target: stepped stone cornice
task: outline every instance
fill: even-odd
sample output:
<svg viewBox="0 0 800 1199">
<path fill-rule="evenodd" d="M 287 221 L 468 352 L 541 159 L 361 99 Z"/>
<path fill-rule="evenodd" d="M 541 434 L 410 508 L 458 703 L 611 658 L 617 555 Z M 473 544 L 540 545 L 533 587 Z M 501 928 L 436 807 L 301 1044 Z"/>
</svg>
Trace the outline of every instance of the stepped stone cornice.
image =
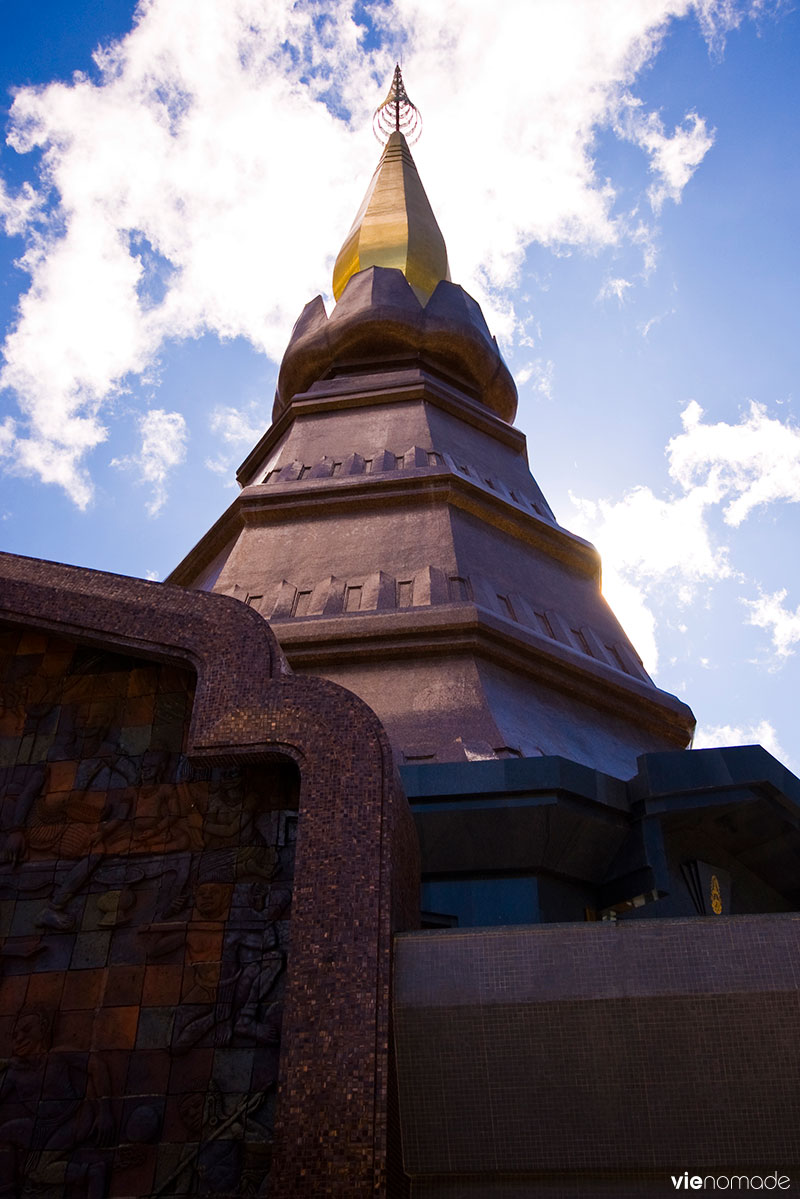
<svg viewBox="0 0 800 1199">
<path fill-rule="evenodd" d="M 376 473 L 365 476 L 287 480 L 246 487 L 171 575 L 167 581 L 184 585 L 246 526 L 275 524 L 287 518 L 310 519 L 322 512 L 349 511 L 363 515 L 371 508 L 403 507 L 409 504 L 426 508 L 434 499 L 469 512 L 527 544 L 539 549 L 599 583 L 601 566 L 598 553 L 591 544 L 520 503 L 442 465 Z"/>
</svg>

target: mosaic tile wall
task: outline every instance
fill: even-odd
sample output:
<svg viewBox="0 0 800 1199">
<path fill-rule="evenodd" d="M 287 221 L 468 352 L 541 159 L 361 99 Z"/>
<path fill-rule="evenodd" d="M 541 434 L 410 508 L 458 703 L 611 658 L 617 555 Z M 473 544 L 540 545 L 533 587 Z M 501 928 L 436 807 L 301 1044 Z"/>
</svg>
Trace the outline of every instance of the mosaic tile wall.
<svg viewBox="0 0 800 1199">
<path fill-rule="evenodd" d="M 56 637 L 13 629 L 0 635 L 0 1196 L 82 1198 L 265 1195 L 270 1162 L 297 822 L 295 768 L 290 765 L 190 768 L 184 754 L 194 681 L 187 671 L 77 645 Z"/>
<path fill-rule="evenodd" d="M 724 1182 L 704 1189 L 750 1190 L 724 1185 L 728 1175 L 763 1177 L 776 1171 L 791 1181 L 782 1193 L 800 1194 L 800 917 L 795 913 L 431 931 L 401 934 L 395 941 L 394 1031 L 397 1057 L 404 1166 L 412 1178 L 411 1199 L 665 1199 L 676 1192 L 672 1176 L 720 1176 Z"/>
</svg>

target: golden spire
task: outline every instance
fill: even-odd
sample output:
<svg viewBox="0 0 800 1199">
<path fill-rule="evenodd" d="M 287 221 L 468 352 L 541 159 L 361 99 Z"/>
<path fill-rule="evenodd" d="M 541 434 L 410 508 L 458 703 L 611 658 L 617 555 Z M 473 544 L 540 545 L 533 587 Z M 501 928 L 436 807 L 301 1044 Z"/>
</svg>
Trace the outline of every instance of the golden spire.
<svg viewBox="0 0 800 1199">
<path fill-rule="evenodd" d="M 382 155 L 352 227 L 337 257 L 333 274 L 333 296 L 338 300 L 351 276 L 371 266 L 400 268 L 422 304 L 426 303 L 439 281 L 450 278 L 445 244 L 411 155 L 405 134 L 415 141 L 420 129 L 419 113 L 406 94 L 398 64 L 387 97 L 375 112 L 373 126 L 380 141 L 388 138 Z"/>
</svg>

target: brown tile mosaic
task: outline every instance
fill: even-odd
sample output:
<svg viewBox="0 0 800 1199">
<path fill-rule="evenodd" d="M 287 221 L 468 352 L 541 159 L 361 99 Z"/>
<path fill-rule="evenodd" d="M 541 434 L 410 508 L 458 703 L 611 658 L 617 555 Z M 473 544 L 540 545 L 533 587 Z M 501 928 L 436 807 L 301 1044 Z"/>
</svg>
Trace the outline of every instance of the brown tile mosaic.
<svg viewBox="0 0 800 1199">
<path fill-rule="evenodd" d="M 270 1196 L 371 1196 L 385 1193 L 389 978 L 392 932 L 414 924 L 418 869 L 414 829 L 381 727 L 363 703 L 331 684 L 285 676 L 280 652 L 264 620 L 236 601 L 8 556 L 0 560 L 0 828 L 0 1056 L 0 1188 L 95 1198 L 263 1195 L 269 1178 Z"/>
</svg>

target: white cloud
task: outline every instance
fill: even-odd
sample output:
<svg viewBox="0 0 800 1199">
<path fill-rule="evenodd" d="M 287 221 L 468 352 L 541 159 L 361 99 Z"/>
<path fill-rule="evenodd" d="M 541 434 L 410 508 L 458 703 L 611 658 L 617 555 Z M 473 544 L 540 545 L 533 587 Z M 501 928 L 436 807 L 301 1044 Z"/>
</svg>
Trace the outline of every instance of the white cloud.
<svg viewBox="0 0 800 1199">
<path fill-rule="evenodd" d="M 207 458 L 204 463 L 209 470 L 224 477 L 228 477 L 237 457 L 260 440 L 269 424 L 269 416 L 260 403 L 252 401 L 246 408 L 239 408 L 232 406 L 217 406 L 212 412 L 209 423 L 212 431 L 224 448 L 215 458 Z"/>
<path fill-rule="evenodd" d="M 539 358 L 528 363 L 523 367 L 515 372 L 515 378 L 519 386 L 526 386 L 528 390 L 536 393 L 544 399 L 550 401 L 553 397 L 553 391 L 555 367 L 552 360 Z"/>
<path fill-rule="evenodd" d="M 730 573 L 727 548 L 714 545 L 705 520 L 705 509 L 710 501 L 707 491 L 699 487 L 678 498 L 658 498 L 649 487 L 637 487 L 615 502 L 608 500 L 591 501 L 572 496 L 577 518 L 569 522 L 575 531 L 589 538 L 597 545 L 603 559 L 603 593 L 640 654 L 647 670 L 654 674 L 658 664 L 656 621 L 650 598 L 663 593 L 666 584 L 671 584 L 675 601 L 683 605 L 690 603 L 698 584 L 726 578 Z"/>
<path fill-rule="evenodd" d="M 693 600 L 698 584 L 716 582 L 734 576 L 729 548 L 717 543 L 710 523 L 713 512 L 720 511 L 726 524 L 735 529 L 759 506 L 778 501 L 800 502 L 800 431 L 791 422 L 769 417 L 764 407 L 754 402 L 736 425 L 725 422 L 706 423 L 701 407 L 692 400 L 681 414 L 683 431 L 670 440 L 666 448 L 670 478 L 677 489 L 660 498 L 648 487 L 636 487 L 617 500 L 592 501 L 572 496 L 576 512 L 575 530 L 597 543 L 604 561 L 604 593 L 652 671 L 657 660 L 653 604 L 663 597 L 665 586 L 670 588 L 672 601 L 685 606 Z M 748 623 L 769 630 L 779 658 L 789 657 L 800 638 L 800 608 L 794 612 L 783 607 L 786 591 L 743 601 L 749 609 Z"/>
<path fill-rule="evenodd" d="M 29 182 L 24 183 L 16 195 L 12 195 L 6 187 L 2 177 L 0 177 L 0 226 L 7 235 L 12 236 L 24 233 L 28 229 L 40 210 L 42 202 L 41 198 Z"/>
<path fill-rule="evenodd" d="M 141 439 L 139 454 L 122 459 L 112 459 L 112 465 L 138 469 L 141 482 L 151 484 L 152 496 L 146 506 L 148 513 L 152 516 L 157 514 L 167 499 L 167 480 L 169 472 L 184 461 L 186 453 L 187 429 L 184 417 L 178 412 L 168 413 L 161 409 L 153 409 L 141 416 L 138 423 Z"/>
<path fill-rule="evenodd" d="M 336 247 L 352 213 L 352 177 L 367 173 L 370 154 L 318 100 L 331 81 L 366 126 L 366 104 L 358 96 L 373 91 L 367 70 L 347 76 L 357 32 L 345 4 L 332 4 L 334 42 L 314 33 L 315 9 L 253 0 L 198 6 L 188 0 L 154 0 L 138 9 L 138 23 L 128 36 L 97 56 L 103 73 L 98 84 L 78 76 L 73 83 L 21 89 L 12 107 L 9 143 L 20 152 L 42 149 L 44 183 L 52 203 L 50 222 L 29 228 L 30 247 L 22 262 L 33 279 L 4 347 L 6 363 L 0 382 L 16 391 L 22 411 L 18 468 L 58 480 L 81 507 L 91 498 L 91 485 L 82 460 L 107 435 L 100 411 L 131 375 L 146 370 L 166 338 L 193 336 L 209 329 L 222 337 L 242 335 L 275 358 L 280 354 L 292 321 L 313 290 L 328 280 L 324 261 Z M 24 213 L 19 199 L 8 217 L 18 232 Z M 160 296 L 151 287 L 152 264 L 161 265 Z M 326 181 L 325 194 L 308 185 L 309 174 Z M 306 87 L 298 84 L 304 70 L 314 73 Z M 298 148 L 305 148 L 303 171 L 298 170 Z"/>
<path fill-rule="evenodd" d="M 693 742 L 693 749 L 699 749 L 744 745 L 759 744 L 777 759 L 792 769 L 790 757 L 779 742 L 775 728 L 768 720 L 764 719 L 757 723 L 740 726 L 730 725 L 704 726 L 698 725 Z"/>
<path fill-rule="evenodd" d="M 702 31 L 712 53 L 719 56 L 724 48 L 727 33 L 737 28 L 746 16 L 756 19 L 771 9 L 770 0 L 751 0 L 746 4 L 741 4 L 734 0 L 695 0 L 694 8 Z"/>
<path fill-rule="evenodd" d="M 671 440 L 667 448 L 672 476 L 687 492 L 699 484 L 717 491 L 719 500 L 728 499 L 723 510 L 725 522 L 736 528 L 758 506 L 781 500 L 800 501 L 800 430 L 790 422 L 769 417 L 763 405 L 751 401 L 748 414 L 736 426 L 723 422 L 703 424 L 703 410 L 693 400 L 682 413 L 684 432 Z"/>
<path fill-rule="evenodd" d="M 639 71 L 656 55 L 671 20 L 696 12 L 713 40 L 753 6 L 717 0 L 632 0 L 608 6 L 589 0 L 556 5 L 540 0 L 508 0 L 498 9 L 477 0 L 400 0 L 368 10 L 387 38 L 382 50 L 365 52 L 351 1 L 234 0 L 198 5 L 195 0 L 142 0 L 130 34 L 96 54 L 100 77 L 19 90 L 12 108 L 9 141 L 17 152 L 42 151 L 39 188 L 0 197 L 5 228 L 29 238 L 23 264 L 32 279 L 6 343 L 1 384 L 15 391 L 20 407 L 14 467 L 60 484 L 81 507 L 92 498 L 86 459 L 107 436 L 108 400 L 153 364 L 164 341 L 212 332 L 223 338 L 242 336 L 277 360 L 302 304 L 328 283 L 330 265 L 360 199 L 352 180 L 368 180 L 377 152 L 367 133 L 370 114 L 402 46 L 408 87 L 428 120 L 416 159 L 448 241 L 453 273 L 481 301 L 499 337 L 511 338 L 517 323 L 509 295 L 529 243 L 598 247 L 631 236 L 652 252 L 652 234 L 641 224 L 628 232 L 613 213 L 614 186 L 596 175 L 593 157 L 595 131 L 618 124 Z M 701 118 L 692 116 L 670 136 L 635 103 L 640 140 L 664 197 L 677 199 L 710 137 Z M 325 106 L 333 98 L 351 124 Z"/>
<path fill-rule="evenodd" d="M 800 640 L 800 605 L 793 611 L 783 604 L 788 594 L 785 588 L 770 594 L 762 591 L 757 600 L 742 599 L 743 604 L 749 609 L 748 624 L 770 631 L 774 648 L 780 659 L 786 659 L 795 652 L 795 647 Z"/>
<path fill-rule="evenodd" d="M 617 277 L 607 279 L 602 286 L 598 295 L 598 300 L 603 300 L 611 298 L 615 298 L 621 304 L 625 301 L 625 292 L 633 286 L 629 280 Z"/>
<path fill-rule="evenodd" d="M 251 445 L 261 437 L 269 424 L 269 417 L 258 404 L 251 404 L 247 410 L 231 406 L 217 406 L 211 414 L 210 423 L 211 430 L 225 442 L 238 447 Z"/>
<path fill-rule="evenodd" d="M 643 338 L 647 338 L 649 336 L 651 329 L 661 323 L 666 317 L 674 315 L 676 310 L 674 308 L 650 318 L 637 327 Z"/>
<path fill-rule="evenodd" d="M 6 417 L 0 427 L 0 457 L 5 457 L 10 454 L 14 446 L 16 435 L 16 430 L 15 423 L 11 417 Z"/>
<path fill-rule="evenodd" d="M 671 21 L 697 10 L 686 0 L 629 0 L 625 4 L 601 5 L 592 0 L 573 0 L 568 4 L 533 3 L 529 0 L 506 0 L 500 10 L 488 8 L 482 0 L 444 0 L 436 5 L 421 0 L 395 0 L 395 9 L 414 30 L 403 65 L 424 110 L 435 114 L 417 154 L 425 181 L 445 230 L 454 273 L 491 305 L 480 284 L 503 287 L 515 282 L 527 244 L 609 246 L 626 237 L 647 241 L 645 229 L 613 214 L 616 193 L 613 180 L 597 178 L 593 144 L 598 128 L 612 128 L 622 137 L 621 114 L 631 107 L 631 89 L 639 72 L 656 56 Z M 640 143 L 659 181 L 668 180 L 671 197 L 681 193 L 678 165 L 697 155 L 698 143 L 687 125 L 670 136 L 654 127 L 649 141 Z M 458 189 L 452 187 L 455 164 L 474 161 L 475 145 L 480 146 L 481 169 L 470 177 L 470 204 L 466 212 Z M 734 18 L 717 10 L 733 7 L 722 0 L 711 8 L 726 28 Z M 735 5 L 738 14 L 748 6 Z"/>
<path fill-rule="evenodd" d="M 676 126 L 671 134 L 666 133 L 660 115 L 654 112 L 645 112 L 640 100 L 632 96 L 626 96 L 617 123 L 617 130 L 621 135 L 642 148 L 650 156 L 650 169 L 656 179 L 647 192 L 654 212 L 659 212 L 667 198 L 679 204 L 684 189 L 712 145 L 714 134 L 708 128 L 704 119 L 695 112 L 688 113 L 681 124 Z"/>
<path fill-rule="evenodd" d="M 601 550 L 619 569 L 640 579 L 662 580 L 666 575 L 687 584 L 724 578 L 730 574 L 726 548 L 714 545 L 704 519 L 705 509 L 714 497 L 705 487 L 694 487 L 685 496 L 664 499 L 657 497 L 650 488 L 642 486 L 631 490 L 619 501 L 588 501 L 572 496 L 578 512 L 578 529 L 593 530 L 601 542 Z"/>
</svg>

